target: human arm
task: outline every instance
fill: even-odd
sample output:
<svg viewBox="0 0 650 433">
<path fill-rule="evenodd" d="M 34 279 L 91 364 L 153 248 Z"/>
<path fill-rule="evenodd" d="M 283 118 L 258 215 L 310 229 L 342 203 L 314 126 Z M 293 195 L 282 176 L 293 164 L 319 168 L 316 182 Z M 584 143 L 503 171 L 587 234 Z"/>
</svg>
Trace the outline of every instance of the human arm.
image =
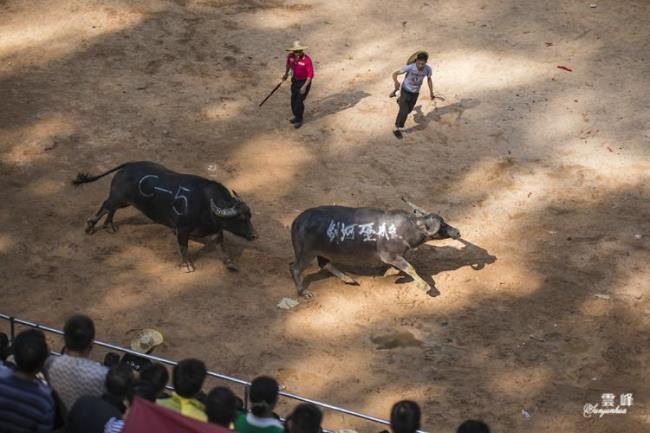
<svg viewBox="0 0 650 433">
<path fill-rule="evenodd" d="M 393 72 L 392 77 L 394 83 L 394 87 L 395 91 L 399 90 L 401 85 L 397 77 L 405 72 L 401 68 Z"/>
<path fill-rule="evenodd" d="M 312 62 L 310 58 L 305 56 L 305 60 L 307 72 L 307 78 L 305 82 L 301 87 L 300 90 L 300 94 L 303 95 L 305 94 L 314 77 L 314 71 Z"/>
<path fill-rule="evenodd" d="M 427 78 L 427 82 L 430 92 L 431 101 L 432 100 L 436 99 L 435 98 L 433 91 L 432 79 L 431 76 L 428 76 Z"/>
<path fill-rule="evenodd" d="M 310 77 L 306 79 L 306 80 L 302 87 L 300 89 L 300 94 L 303 95 L 306 93 L 306 90 L 312 81 L 312 78 Z"/>
<path fill-rule="evenodd" d="M 285 72 L 283 76 L 282 75 L 282 80 L 284 81 L 288 78 L 289 72 L 291 68 L 290 59 L 291 61 L 291 55 L 290 53 L 287 57 L 285 64 Z"/>
</svg>

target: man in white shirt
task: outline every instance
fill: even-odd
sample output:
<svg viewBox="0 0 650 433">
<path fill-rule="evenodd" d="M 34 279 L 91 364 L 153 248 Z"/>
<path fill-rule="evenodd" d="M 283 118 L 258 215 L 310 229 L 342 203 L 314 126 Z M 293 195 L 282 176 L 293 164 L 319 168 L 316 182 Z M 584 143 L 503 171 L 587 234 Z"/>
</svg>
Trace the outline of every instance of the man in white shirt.
<svg viewBox="0 0 650 433">
<path fill-rule="evenodd" d="M 401 130 L 404 126 L 408 114 L 413 110 L 419 95 L 420 89 L 425 77 L 427 78 L 427 82 L 430 92 L 430 96 L 433 101 L 434 97 L 432 83 L 432 68 L 427 64 L 428 58 L 428 53 L 421 51 L 416 54 L 415 62 L 406 65 L 393 73 L 392 76 L 395 86 L 395 92 L 400 91 L 400 95 L 398 100 L 399 106 L 399 112 L 396 119 L 395 128 L 393 131 L 394 135 L 399 139 L 403 138 Z M 398 75 L 406 74 L 403 83 L 399 84 Z"/>
<path fill-rule="evenodd" d="M 62 356 L 49 358 L 45 366 L 45 374 L 49 383 L 58 394 L 66 409 L 70 410 L 76 401 L 81 397 L 87 395 L 100 397 L 105 391 L 105 380 L 108 369 L 102 365 L 89 359 L 95 335 L 95 329 L 92 320 L 86 316 L 76 314 L 67 320 L 64 327 L 65 352 Z"/>
</svg>

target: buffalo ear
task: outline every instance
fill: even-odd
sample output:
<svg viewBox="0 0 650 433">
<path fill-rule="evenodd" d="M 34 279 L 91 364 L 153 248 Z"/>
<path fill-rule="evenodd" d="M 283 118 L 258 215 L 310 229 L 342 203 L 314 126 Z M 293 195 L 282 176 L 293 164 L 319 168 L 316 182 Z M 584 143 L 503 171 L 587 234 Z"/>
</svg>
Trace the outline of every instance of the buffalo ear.
<svg viewBox="0 0 650 433">
<path fill-rule="evenodd" d="M 437 233 L 441 228 L 441 222 L 436 218 L 434 218 L 430 215 L 425 215 L 427 216 L 420 217 L 416 219 L 416 223 L 419 229 L 425 232 L 429 235 L 433 235 Z"/>
</svg>

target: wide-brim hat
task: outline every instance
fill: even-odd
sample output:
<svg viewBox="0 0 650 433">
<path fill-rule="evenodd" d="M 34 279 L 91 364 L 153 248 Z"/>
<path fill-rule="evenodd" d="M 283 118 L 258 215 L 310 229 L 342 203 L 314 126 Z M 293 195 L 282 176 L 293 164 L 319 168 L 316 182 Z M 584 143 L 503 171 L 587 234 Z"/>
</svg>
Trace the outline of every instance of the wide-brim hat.
<svg viewBox="0 0 650 433">
<path fill-rule="evenodd" d="M 407 64 L 410 64 L 415 63 L 416 60 L 418 55 L 422 53 L 426 54 L 428 58 L 429 54 L 427 51 L 423 50 L 418 50 L 409 57 L 407 61 Z"/>
<path fill-rule="evenodd" d="M 163 343 L 163 335 L 158 331 L 154 329 L 144 328 L 146 329 L 139 329 L 135 330 L 132 338 L 130 342 L 130 348 L 134 351 L 142 353 L 147 353 L 156 347 Z"/>
<path fill-rule="evenodd" d="M 293 42 L 291 47 L 285 49 L 285 51 L 302 51 L 310 47 L 302 45 L 300 41 L 297 40 Z"/>
</svg>

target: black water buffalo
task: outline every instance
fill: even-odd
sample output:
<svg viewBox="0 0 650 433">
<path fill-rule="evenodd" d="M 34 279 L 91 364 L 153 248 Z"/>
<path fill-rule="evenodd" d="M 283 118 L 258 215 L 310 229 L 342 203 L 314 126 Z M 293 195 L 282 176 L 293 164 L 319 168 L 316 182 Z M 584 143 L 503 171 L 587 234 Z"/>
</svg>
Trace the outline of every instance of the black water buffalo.
<svg viewBox="0 0 650 433">
<path fill-rule="evenodd" d="M 446 224 L 442 217 L 424 210 L 402 199 L 414 209 L 412 213 L 401 210 L 386 211 L 373 208 L 354 208 L 338 206 L 323 206 L 309 209 L 300 214 L 292 223 L 291 231 L 295 260 L 290 269 L 299 295 L 311 297 L 311 293 L 304 288 L 301 273 L 313 259 L 317 258 L 319 266 L 347 283 L 356 284 L 353 279 L 335 267 L 332 262 L 350 264 L 366 264 L 377 260 L 392 266 L 409 275 L 416 283 L 418 287 L 433 296 L 437 295 L 437 290 L 422 279 L 403 256 L 407 251 L 433 239 L 460 238 L 460 234 L 457 229 Z"/>
<path fill-rule="evenodd" d="M 112 180 L 109 196 L 103 203 L 95 216 L 87 220 L 86 232 L 91 234 L 99 220 L 106 214 L 104 226 L 109 227 L 115 232 L 117 228 L 113 222 L 113 218 L 117 209 L 134 206 L 153 221 L 175 229 L 182 259 L 181 266 L 185 266 L 189 273 L 195 269 L 188 257 L 188 241 L 190 237 L 199 238 L 212 235 L 211 240 L 220 246 L 224 257 L 224 262 L 229 270 L 238 270 L 225 251 L 223 241 L 223 229 L 250 241 L 258 237 L 251 223 L 251 213 L 249 208 L 234 191 L 230 191 L 220 183 L 194 175 L 176 173 L 159 164 L 146 161 L 125 163 L 97 176 L 92 176 L 81 172 L 73 182 L 75 186 L 94 181 L 116 171 Z"/>
</svg>

